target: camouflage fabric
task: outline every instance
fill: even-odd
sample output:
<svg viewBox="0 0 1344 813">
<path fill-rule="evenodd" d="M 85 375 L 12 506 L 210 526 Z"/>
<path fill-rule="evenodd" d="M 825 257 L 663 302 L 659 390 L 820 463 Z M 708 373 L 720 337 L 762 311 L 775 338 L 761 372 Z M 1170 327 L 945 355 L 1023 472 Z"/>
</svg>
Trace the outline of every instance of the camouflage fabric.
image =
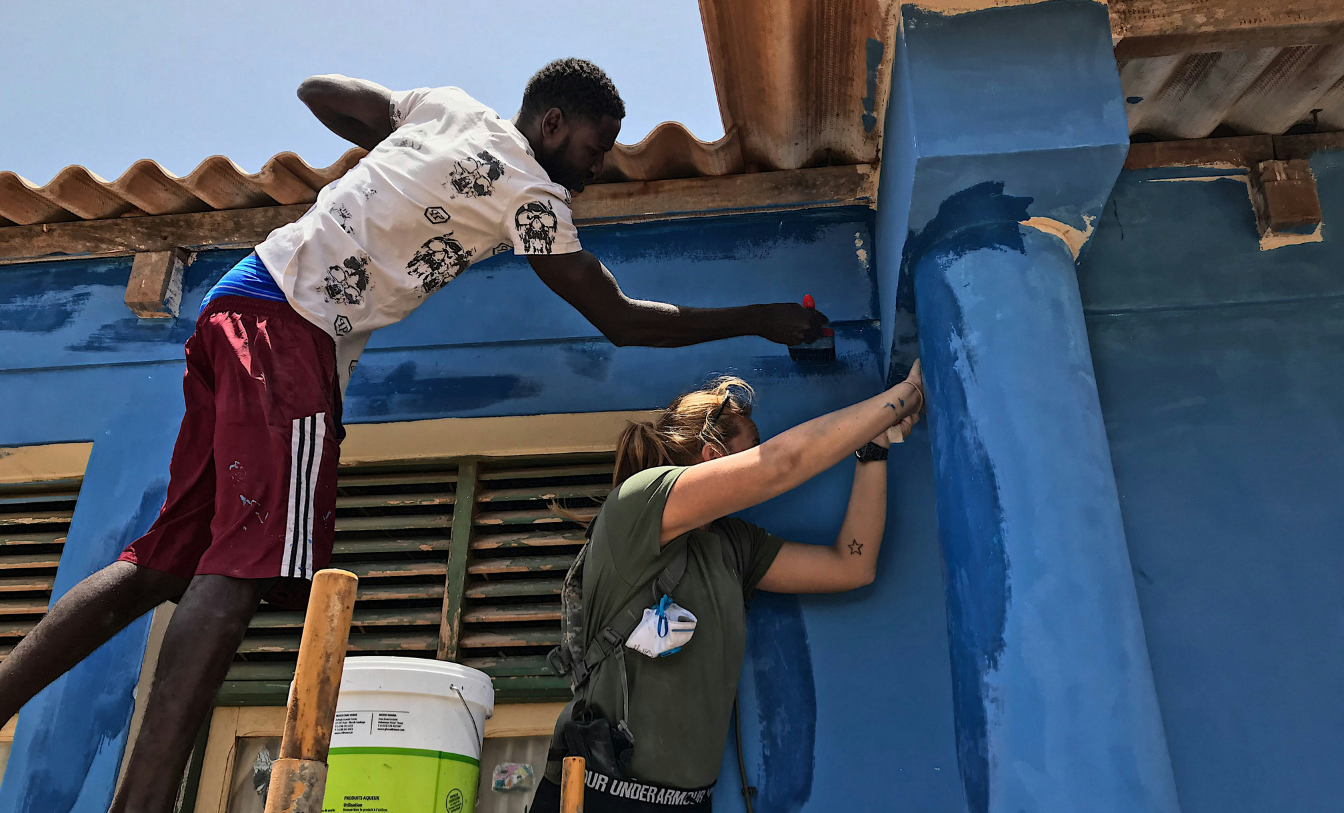
<svg viewBox="0 0 1344 813">
<path fill-rule="evenodd" d="M 578 685 L 577 672 L 572 668 L 572 664 L 582 662 L 585 650 L 584 643 L 584 619 L 582 587 L 583 569 L 590 543 L 586 542 L 580 550 L 564 579 L 561 591 L 561 642 L 556 652 L 567 653 L 569 667 L 563 676 L 567 678 L 571 691 L 576 691 Z"/>
</svg>

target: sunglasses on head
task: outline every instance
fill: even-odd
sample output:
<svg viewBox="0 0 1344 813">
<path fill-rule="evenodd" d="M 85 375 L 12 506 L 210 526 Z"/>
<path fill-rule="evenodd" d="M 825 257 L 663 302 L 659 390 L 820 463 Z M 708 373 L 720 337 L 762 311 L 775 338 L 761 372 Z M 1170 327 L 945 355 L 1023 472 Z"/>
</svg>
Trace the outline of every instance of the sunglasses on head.
<svg viewBox="0 0 1344 813">
<path fill-rule="evenodd" d="M 708 417 L 702 434 L 707 434 L 712 432 L 728 406 L 732 405 L 735 414 L 744 411 L 741 406 L 736 396 L 730 393 L 724 399 Z"/>
</svg>

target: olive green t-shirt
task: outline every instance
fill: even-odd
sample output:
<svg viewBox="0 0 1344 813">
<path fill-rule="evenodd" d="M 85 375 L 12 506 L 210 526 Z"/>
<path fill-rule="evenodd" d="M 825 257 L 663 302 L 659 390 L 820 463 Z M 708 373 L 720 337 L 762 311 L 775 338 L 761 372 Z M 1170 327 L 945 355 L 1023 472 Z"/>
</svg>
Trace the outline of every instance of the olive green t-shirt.
<svg viewBox="0 0 1344 813">
<path fill-rule="evenodd" d="M 596 521 L 583 573 L 585 647 L 638 592 L 647 594 L 653 606 L 651 583 L 683 548 L 689 548 L 686 573 L 672 593 L 673 600 L 698 618 L 694 634 L 679 652 L 656 660 L 629 649 L 606 658 L 579 692 L 597 714 L 616 724 L 622 716 L 622 693 L 618 658 L 624 657 L 629 687 L 629 726 L 635 741 L 629 772 L 634 780 L 686 790 L 713 784 L 719 773 L 745 648 L 745 601 L 772 563 L 784 542 L 755 525 L 733 518 L 718 519 L 708 530 L 695 529 L 660 547 L 661 520 L 667 497 L 685 467 L 660 467 L 638 472 L 612 491 Z M 557 728 L 554 746 L 562 744 Z"/>
</svg>

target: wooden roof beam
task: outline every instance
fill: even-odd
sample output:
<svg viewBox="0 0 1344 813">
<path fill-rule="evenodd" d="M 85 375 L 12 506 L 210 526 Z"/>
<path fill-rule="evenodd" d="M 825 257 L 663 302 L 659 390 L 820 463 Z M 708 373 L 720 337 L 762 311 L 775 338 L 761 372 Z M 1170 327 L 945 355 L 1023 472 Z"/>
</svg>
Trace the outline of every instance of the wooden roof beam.
<svg viewBox="0 0 1344 813">
<path fill-rule="evenodd" d="M 151 253 L 159 256 L 141 261 L 144 273 L 127 303 L 141 316 L 170 315 L 173 265 L 165 252 L 252 247 L 263 240 L 272 230 L 296 220 L 310 208 L 307 203 L 220 211 L 0 227 L 0 265 L 30 261 Z M 741 213 L 855 205 L 870 206 L 875 204 L 878 173 L 875 165 L 825 167 L 723 176 L 640 182 L 594 184 L 574 199 L 574 219 L 579 226 L 688 218 Z"/>
<path fill-rule="evenodd" d="M 1275 47 L 1344 42 L 1344 3 L 1335 0 L 1129 0 L 1108 0 L 1117 59 Z"/>
</svg>

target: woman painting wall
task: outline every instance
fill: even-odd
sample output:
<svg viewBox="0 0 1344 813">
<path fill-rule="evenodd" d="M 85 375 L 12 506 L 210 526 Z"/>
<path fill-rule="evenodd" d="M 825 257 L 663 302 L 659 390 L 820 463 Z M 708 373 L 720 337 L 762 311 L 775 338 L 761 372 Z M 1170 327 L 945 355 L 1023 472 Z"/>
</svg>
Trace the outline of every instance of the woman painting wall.
<svg viewBox="0 0 1344 813">
<path fill-rule="evenodd" d="M 587 650 L 591 674 L 580 674 L 574 702 L 557 724 L 546 778 L 540 783 L 531 811 L 541 813 L 558 810 L 559 760 L 566 755 L 586 756 L 589 769 L 585 811 L 710 810 L 712 786 L 719 772 L 745 647 L 745 599 L 756 589 L 785 593 L 842 592 L 873 581 L 885 526 L 888 429 L 907 435 L 924 403 L 918 363 L 908 379 L 880 395 L 797 426 L 762 444 L 752 417 L 752 392 L 740 379 L 726 378 L 676 399 L 653 423 L 631 424 L 618 443 L 614 488 L 592 525 L 582 577 L 582 652 Z M 728 516 L 789 491 L 854 453 L 858 458 L 847 512 L 833 546 L 788 542 L 755 525 Z M 636 619 L 642 606 L 644 615 L 622 641 L 610 646 L 623 614 Z"/>
</svg>

